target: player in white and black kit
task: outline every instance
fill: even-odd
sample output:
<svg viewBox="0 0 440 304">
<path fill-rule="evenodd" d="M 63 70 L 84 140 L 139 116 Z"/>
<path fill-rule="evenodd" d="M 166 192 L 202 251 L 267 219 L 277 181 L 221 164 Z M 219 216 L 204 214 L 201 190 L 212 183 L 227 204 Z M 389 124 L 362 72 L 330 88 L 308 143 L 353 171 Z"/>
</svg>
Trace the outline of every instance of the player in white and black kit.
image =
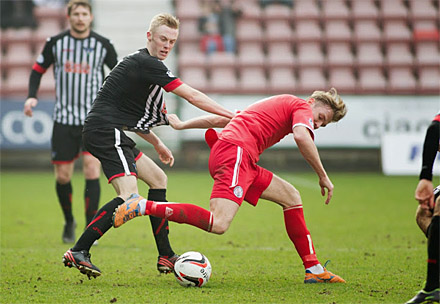
<svg viewBox="0 0 440 304">
<path fill-rule="evenodd" d="M 117 54 L 111 41 L 91 30 L 91 23 L 93 19 L 91 4 L 86 0 L 71 0 L 67 6 L 67 10 L 70 29 L 48 38 L 41 54 L 34 65 L 30 76 L 28 97 L 24 106 L 24 113 L 28 116 L 32 116 L 32 110 L 38 103 L 37 94 L 42 75 L 53 65 L 56 91 L 56 101 L 53 114 L 54 123 L 51 143 L 52 149 L 52 161 L 55 169 L 56 191 L 60 205 L 64 214 L 65 222 L 62 238 L 64 243 L 74 243 L 76 223 L 72 213 L 72 190 L 71 179 L 74 167 L 74 162 L 82 151 L 83 157 L 83 170 L 85 178 L 85 187 L 84 196 L 85 204 L 86 226 L 90 223 L 98 208 L 100 195 L 100 186 L 99 182 L 100 168 L 100 162 L 84 149 L 82 141 L 82 130 L 86 116 L 90 109 L 98 91 L 104 80 L 104 65 L 113 68 L 117 63 Z"/>
<path fill-rule="evenodd" d="M 153 188 L 161 189 L 147 198 L 153 200 L 156 196 L 159 201 L 166 202 L 165 194 L 167 178 L 163 170 L 144 154 L 135 148 L 135 142 L 127 136 L 123 131 L 133 131 L 154 146 L 162 162 L 172 166 L 174 161 L 172 153 L 150 129 L 156 126 L 169 124 L 162 90 L 176 94 L 202 110 L 219 115 L 217 119 L 229 121 L 235 114 L 216 103 L 206 95 L 182 82 L 179 78 L 175 77 L 162 61 L 167 58 L 177 40 L 180 22 L 173 16 L 168 14 L 159 14 L 154 17 L 147 33 L 147 46 L 123 59 L 110 73 L 104 83 L 85 122 L 83 137 L 85 147 L 101 161 L 104 173 L 117 192 L 118 196 L 101 208 L 92 222 L 84 232 L 75 245 L 64 254 L 63 259 L 65 266 L 78 268 L 83 274 L 95 277 L 101 274 L 100 270 L 91 263 L 89 251 L 93 242 L 101 237 L 112 225 L 112 218 L 115 208 L 121 204 L 133 193 L 138 193 L 137 177 Z M 171 252 L 168 259 L 158 260 L 172 272 L 177 255 Z M 169 227 L 166 219 L 156 218 L 161 227 Z"/>
</svg>

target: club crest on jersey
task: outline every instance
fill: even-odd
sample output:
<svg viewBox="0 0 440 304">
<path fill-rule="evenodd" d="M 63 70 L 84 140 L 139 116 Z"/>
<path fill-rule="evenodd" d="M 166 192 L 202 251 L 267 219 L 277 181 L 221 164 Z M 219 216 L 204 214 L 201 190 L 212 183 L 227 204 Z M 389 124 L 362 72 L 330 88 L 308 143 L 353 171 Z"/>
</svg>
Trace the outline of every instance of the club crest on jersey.
<svg viewBox="0 0 440 304">
<path fill-rule="evenodd" d="M 89 47 L 83 47 L 83 50 L 87 52 L 85 53 L 89 53 L 93 52 L 93 48 Z"/>
<path fill-rule="evenodd" d="M 243 190 L 241 186 L 236 186 L 233 191 L 235 196 L 238 198 L 241 198 L 243 195 Z"/>
</svg>

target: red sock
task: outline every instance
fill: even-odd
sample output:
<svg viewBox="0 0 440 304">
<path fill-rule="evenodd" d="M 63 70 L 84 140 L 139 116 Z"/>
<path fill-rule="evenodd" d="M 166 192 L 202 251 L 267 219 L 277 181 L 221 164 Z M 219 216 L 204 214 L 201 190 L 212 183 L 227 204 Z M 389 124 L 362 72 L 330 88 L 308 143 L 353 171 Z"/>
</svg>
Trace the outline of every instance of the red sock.
<svg viewBox="0 0 440 304">
<path fill-rule="evenodd" d="M 147 200 L 145 214 L 152 215 L 158 217 L 167 219 L 174 222 L 181 223 L 189 224 L 209 232 L 211 231 L 213 222 L 213 216 L 211 212 L 207 210 L 196 205 L 190 204 L 167 202 L 156 202 Z"/>
<path fill-rule="evenodd" d="M 288 208 L 284 209 L 284 217 L 287 233 L 292 242 L 293 242 L 296 249 L 303 262 L 304 267 L 308 268 L 320 263 L 317 259 L 311 237 L 306 225 L 303 212 L 303 206 L 295 206 Z"/>
</svg>

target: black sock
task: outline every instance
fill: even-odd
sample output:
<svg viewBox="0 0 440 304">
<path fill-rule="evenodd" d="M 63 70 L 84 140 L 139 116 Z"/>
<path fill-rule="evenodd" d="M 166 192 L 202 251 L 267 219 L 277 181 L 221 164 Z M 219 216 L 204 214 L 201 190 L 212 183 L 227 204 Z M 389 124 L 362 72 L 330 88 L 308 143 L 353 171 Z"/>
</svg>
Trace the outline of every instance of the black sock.
<svg viewBox="0 0 440 304">
<path fill-rule="evenodd" d="M 88 179 L 86 181 L 84 193 L 85 207 L 86 222 L 86 226 L 91 222 L 95 215 L 96 215 L 99 204 L 100 194 L 100 186 L 99 179 Z"/>
<path fill-rule="evenodd" d="M 70 181 L 66 184 L 61 184 L 57 182 L 56 183 L 56 191 L 58 198 L 60 204 L 63 212 L 64 216 L 66 222 L 70 223 L 73 221 L 72 206 L 72 186 Z"/>
<path fill-rule="evenodd" d="M 73 251 L 88 250 L 93 245 L 94 241 L 98 239 L 109 230 L 112 226 L 112 217 L 115 210 L 118 206 L 124 202 L 123 198 L 116 197 L 101 208 L 76 243 L 72 249 Z"/>
<path fill-rule="evenodd" d="M 169 232 L 169 227 L 168 220 L 156 217 L 149 215 L 150 220 L 159 255 L 164 256 L 172 256 L 175 254 L 171 247 L 168 236 Z M 161 202 L 167 202 L 166 197 L 166 189 L 150 189 L 148 195 L 148 200 L 156 201 Z"/>
<path fill-rule="evenodd" d="M 439 288 L 440 275 L 439 272 L 440 265 L 439 240 L 440 236 L 439 232 L 440 224 L 440 216 L 433 216 L 429 227 L 428 228 L 428 249 L 427 278 L 424 290 L 428 292 L 432 291 Z"/>
</svg>

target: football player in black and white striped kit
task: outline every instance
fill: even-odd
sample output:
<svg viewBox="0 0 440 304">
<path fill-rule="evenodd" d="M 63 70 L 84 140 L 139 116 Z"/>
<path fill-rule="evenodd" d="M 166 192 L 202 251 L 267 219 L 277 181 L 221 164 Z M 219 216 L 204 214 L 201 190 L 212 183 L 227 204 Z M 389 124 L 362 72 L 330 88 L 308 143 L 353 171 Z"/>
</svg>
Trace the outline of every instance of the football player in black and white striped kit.
<svg viewBox="0 0 440 304">
<path fill-rule="evenodd" d="M 116 207 L 123 203 L 133 193 L 138 193 L 137 178 L 150 186 L 155 184 L 155 191 L 148 194 L 148 199 L 166 202 L 166 192 L 167 177 L 163 170 L 148 157 L 137 149 L 134 141 L 123 131 L 133 131 L 152 145 L 163 163 L 172 166 L 174 158 L 171 152 L 150 129 L 156 126 L 169 124 L 164 98 L 163 91 L 171 92 L 184 99 L 196 107 L 208 112 L 219 115 L 215 118 L 226 123 L 235 115 L 218 104 L 206 95 L 184 83 L 169 70 L 162 61 L 166 59 L 176 43 L 179 29 L 179 21 L 174 16 L 165 13 L 154 16 L 147 34 L 147 47 L 125 57 L 110 73 L 99 92 L 85 123 L 83 134 L 84 143 L 88 150 L 101 161 L 104 173 L 116 191 L 118 196 L 98 210 L 96 217 L 71 249 L 64 254 L 63 261 L 65 266 L 77 268 L 82 273 L 94 278 L 101 274 L 100 269 L 91 263 L 89 251 L 93 243 L 112 227 L 112 216 Z M 168 271 L 172 271 L 177 255 L 172 251 L 166 254 L 168 258 L 159 258 L 157 266 L 168 266 Z M 161 226 L 168 228 L 168 219 L 155 218 Z"/>
<path fill-rule="evenodd" d="M 83 153 L 83 170 L 85 178 L 85 188 L 84 192 L 86 225 L 90 223 L 95 215 L 99 205 L 100 191 L 99 177 L 101 168 L 99 161 L 84 149 L 82 141 L 82 130 L 86 116 L 90 110 L 97 93 L 104 80 L 104 64 L 111 69 L 117 64 L 117 55 L 114 47 L 110 40 L 90 30 L 93 18 L 91 4 L 86 0 L 71 0 L 67 6 L 68 20 L 71 28 L 49 38 L 48 38 L 42 52 L 37 59 L 31 71 L 28 96 L 24 106 L 24 113 L 28 116 L 32 116 L 32 110 L 38 103 L 37 95 L 41 78 L 51 65 L 53 65 L 56 91 L 56 101 L 53 114 L 54 123 L 51 143 L 52 149 L 52 161 L 55 169 L 56 191 L 65 219 L 65 223 L 62 238 L 64 243 L 74 243 L 76 222 L 72 213 L 72 190 L 71 179 L 74 168 L 74 161 Z"/>
</svg>

